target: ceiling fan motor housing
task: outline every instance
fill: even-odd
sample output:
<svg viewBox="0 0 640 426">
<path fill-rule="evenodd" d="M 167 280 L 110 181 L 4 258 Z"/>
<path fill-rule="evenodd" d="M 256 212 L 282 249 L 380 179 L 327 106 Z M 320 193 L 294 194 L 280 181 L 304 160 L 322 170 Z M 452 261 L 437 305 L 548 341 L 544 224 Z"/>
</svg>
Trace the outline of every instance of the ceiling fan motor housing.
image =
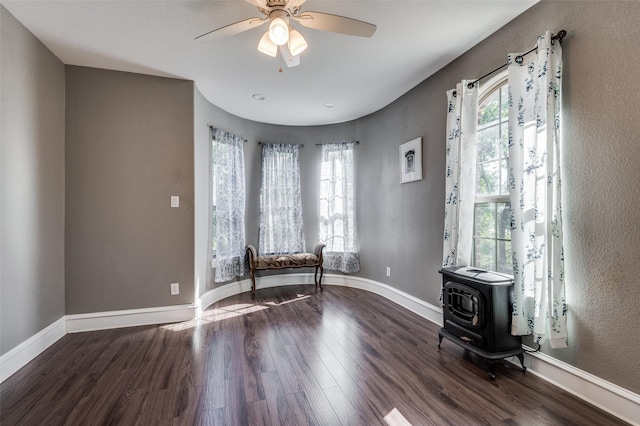
<svg viewBox="0 0 640 426">
<path fill-rule="evenodd" d="M 290 15 L 289 12 L 283 9 L 275 9 L 270 12 L 269 13 L 269 19 L 272 20 L 279 18 L 283 19 L 284 21 L 288 23 Z"/>
<path fill-rule="evenodd" d="M 287 2 L 286 0 L 267 0 L 266 3 L 268 7 L 285 7 Z"/>
</svg>

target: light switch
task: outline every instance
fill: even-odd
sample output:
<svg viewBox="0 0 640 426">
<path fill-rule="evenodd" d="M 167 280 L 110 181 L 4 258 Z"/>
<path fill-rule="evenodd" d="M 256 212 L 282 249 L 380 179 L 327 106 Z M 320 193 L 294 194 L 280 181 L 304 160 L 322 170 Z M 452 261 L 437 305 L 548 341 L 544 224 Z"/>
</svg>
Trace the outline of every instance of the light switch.
<svg viewBox="0 0 640 426">
<path fill-rule="evenodd" d="M 171 207 L 174 208 L 179 208 L 179 196 L 171 196 Z"/>
</svg>

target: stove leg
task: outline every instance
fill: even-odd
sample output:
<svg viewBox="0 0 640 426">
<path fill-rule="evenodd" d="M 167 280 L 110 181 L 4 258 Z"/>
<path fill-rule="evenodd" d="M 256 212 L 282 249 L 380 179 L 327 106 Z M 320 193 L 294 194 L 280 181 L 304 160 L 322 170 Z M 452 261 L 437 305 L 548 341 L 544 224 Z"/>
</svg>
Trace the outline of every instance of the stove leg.
<svg viewBox="0 0 640 426">
<path fill-rule="evenodd" d="M 522 354 L 518 354 L 517 357 L 519 360 L 521 364 L 522 368 L 522 372 L 525 373 L 526 371 L 526 367 L 524 365 L 524 354 L 520 353 Z"/>
<path fill-rule="evenodd" d="M 441 343 L 443 339 L 443 336 L 441 335 L 439 335 L 439 341 L 437 346 L 439 350 L 441 347 Z"/>
<path fill-rule="evenodd" d="M 491 381 L 495 381 L 496 377 L 496 363 L 494 362 L 490 362 L 489 367 L 489 378 Z"/>
</svg>

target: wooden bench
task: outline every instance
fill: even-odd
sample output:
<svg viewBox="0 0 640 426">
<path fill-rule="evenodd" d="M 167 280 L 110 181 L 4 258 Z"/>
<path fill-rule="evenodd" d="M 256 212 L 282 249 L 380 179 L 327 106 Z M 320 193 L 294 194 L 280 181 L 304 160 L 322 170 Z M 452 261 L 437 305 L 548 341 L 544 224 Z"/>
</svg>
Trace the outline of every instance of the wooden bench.
<svg viewBox="0 0 640 426">
<path fill-rule="evenodd" d="M 323 274 L 323 252 L 325 244 L 320 243 L 316 245 L 313 253 L 303 253 L 276 255 L 266 255 L 258 256 L 255 247 L 251 245 L 247 245 L 246 249 L 249 260 L 250 274 L 252 283 L 251 294 L 255 296 L 256 285 L 255 280 L 255 270 L 265 270 L 308 267 L 315 267 L 314 278 L 316 289 L 319 285 L 321 292 L 323 289 L 321 281 Z"/>
</svg>

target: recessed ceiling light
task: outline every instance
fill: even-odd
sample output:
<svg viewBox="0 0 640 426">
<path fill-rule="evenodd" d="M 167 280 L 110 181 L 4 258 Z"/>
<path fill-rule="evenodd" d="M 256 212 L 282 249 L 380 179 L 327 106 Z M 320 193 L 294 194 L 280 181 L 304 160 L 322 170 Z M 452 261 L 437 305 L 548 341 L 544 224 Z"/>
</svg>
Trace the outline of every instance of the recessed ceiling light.
<svg viewBox="0 0 640 426">
<path fill-rule="evenodd" d="M 265 95 L 261 94 L 253 94 L 251 98 L 257 101 L 262 101 L 266 99 Z"/>
<path fill-rule="evenodd" d="M 335 107 L 335 103 L 331 102 L 328 102 L 324 104 L 324 107 L 328 108 L 332 108 Z"/>
</svg>

